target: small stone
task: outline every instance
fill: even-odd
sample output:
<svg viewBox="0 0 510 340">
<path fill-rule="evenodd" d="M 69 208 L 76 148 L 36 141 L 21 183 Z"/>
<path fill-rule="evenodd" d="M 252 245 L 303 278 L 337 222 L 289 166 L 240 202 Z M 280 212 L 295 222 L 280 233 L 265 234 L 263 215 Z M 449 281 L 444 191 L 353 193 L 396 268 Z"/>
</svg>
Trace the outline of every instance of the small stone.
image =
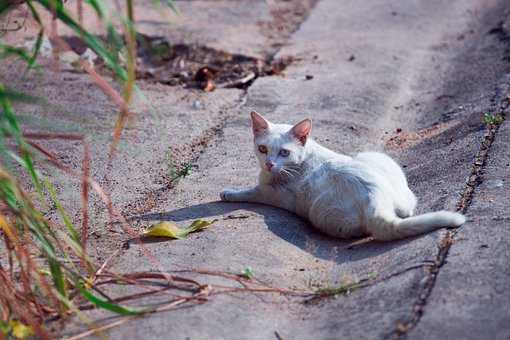
<svg viewBox="0 0 510 340">
<path fill-rule="evenodd" d="M 97 54 L 92 50 L 88 48 L 87 48 L 83 54 L 81 56 L 82 59 L 86 61 L 91 65 L 94 65 L 95 60 L 98 58 Z"/>
<path fill-rule="evenodd" d="M 504 186 L 503 180 L 497 179 L 495 180 L 488 180 L 486 183 L 487 188 L 492 189 L 500 188 Z"/>
<path fill-rule="evenodd" d="M 59 60 L 64 64 L 67 66 L 72 64 L 75 61 L 79 59 L 79 57 L 75 52 L 70 50 L 70 51 L 61 52 L 59 55 Z"/>
<path fill-rule="evenodd" d="M 203 103 L 199 100 L 195 100 L 192 105 L 194 109 L 199 110 L 199 109 L 203 109 Z"/>
</svg>

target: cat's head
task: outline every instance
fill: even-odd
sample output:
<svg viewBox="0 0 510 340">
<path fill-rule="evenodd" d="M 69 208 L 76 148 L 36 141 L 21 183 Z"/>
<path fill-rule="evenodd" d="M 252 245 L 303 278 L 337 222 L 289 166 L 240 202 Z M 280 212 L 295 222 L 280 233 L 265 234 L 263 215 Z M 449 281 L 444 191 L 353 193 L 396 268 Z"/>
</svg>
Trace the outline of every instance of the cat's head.
<svg viewBox="0 0 510 340">
<path fill-rule="evenodd" d="M 252 126 L 254 137 L 254 142 L 255 152 L 262 170 L 273 175 L 284 175 L 291 178 L 299 168 L 305 157 L 306 153 L 306 146 L 310 135 L 312 124 L 311 119 L 306 119 L 294 125 L 280 124 L 273 124 L 256 112 L 251 112 Z"/>
</svg>

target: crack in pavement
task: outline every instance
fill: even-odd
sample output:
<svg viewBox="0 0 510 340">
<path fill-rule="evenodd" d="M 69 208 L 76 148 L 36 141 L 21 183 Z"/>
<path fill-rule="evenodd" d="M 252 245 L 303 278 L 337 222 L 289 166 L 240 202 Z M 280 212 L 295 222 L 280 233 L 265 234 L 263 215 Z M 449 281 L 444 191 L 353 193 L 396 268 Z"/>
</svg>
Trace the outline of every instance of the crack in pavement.
<svg viewBox="0 0 510 340">
<path fill-rule="evenodd" d="M 208 147 L 220 136 L 229 118 L 233 118 L 234 114 L 226 114 L 220 116 L 219 122 L 211 127 L 204 130 L 197 136 L 192 139 L 189 143 L 182 144 L 177 147 L 170 147 L 171 159 L 171 166 L 178 170 L 184 165 L 195 165 Z M 168 191 L 173 189 L 177 186 L 179 178 L 175 177 L 170 178 L 167 172 L 161 173 L 156 177 L 162 178 L 163 182 L 161 187 L 157 189 L 148 191 L 144 193 L 142 198 L 139 198 L 135 201 L 124 204 L 121 210 L 124 215 L 137 215 L 144 214 L 155 207 L 162 202 L 157 202 L 158 196 L 163 194 Z M 231 110 L 236 113 L 243 105 L 246 99 L 246 93 L 243 93 L 239 99 L 239 101 Z M 130 214 L 126 214 L 125 211 L 131 211 Z"/>
<path fill-rule="evenodd" d="M 429 297 L 434 289 L 438 274 L 441 268 L 446 262 L 451 247 L 455 241 L 455 236 L 461 231 L 462 227 L 451 230 L 447 230 L 446 234 L 440 241 L 438 245 L 438 252 L 434 261 L 434 265 L 429 267 L 429 271 L 426 277 L 426 282 L 419 291 L 417 300 L 413 306 L 412 315 L 410 320 L 404 323 L 399 322 L 394 331 L 386 338 L 395 339 L 399 339 L 407 336 L 408 333 L 417 326 L 425 312 L 425 308 Z M 510 91 L 503 99 L 502 99 L 495 113 L 502 116 L 504 121 L 500 124 L 490 124 L 486 125 L 486 131 L 482 141 L 478 152 L 475 157 L 470 173 L 456 210 L 461 213 L 465 214 L 468 210 L 471 204 L 474 194 L 475 189 L 483 182 L 483 174 L 487 158 L 501 125 L 506 123 L 506 115 L 510 106 Z"/>
</svg>

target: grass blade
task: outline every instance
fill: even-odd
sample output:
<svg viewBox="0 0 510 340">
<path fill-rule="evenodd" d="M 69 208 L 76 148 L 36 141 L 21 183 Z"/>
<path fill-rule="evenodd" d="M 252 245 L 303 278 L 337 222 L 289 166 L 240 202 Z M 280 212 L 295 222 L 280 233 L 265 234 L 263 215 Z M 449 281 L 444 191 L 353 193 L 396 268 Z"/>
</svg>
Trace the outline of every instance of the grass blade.
<svg viewBox="0 0 510 340">
<path fill-rule="evenodd" d="M 84 297 L 90 302 L 100 308 L 111 311 L 120 315 L 129 316 L 136 315 L 140 315 L 148 311 L 136 311 L 122 306 L 117 304 L 106 301 L 97 297 L 84 288 L 82 283 L 78 281 L 77 286 L 79 291 L 82 295 Z"/>
<path fill-rule="evenodd" d="M 67 298 L 68 297 L 66 284 L 65 279 L 63 273 L 59 264 L 56 260 L 49 258 L 48 260 L 51 274 L 53 281 L 58 292 L 63 296 Z"/>
<path fill-rule="evenodd" d="M 47 178 L 44 182 L 46 188 L 50 196 L 51 201 L 57 209 L 71 237 L 75 242 L 80 243 L 80 238 L 78 233 L 72 223 L 70 218 L 66 212 L 57 196 L 56 188 Z"/>
</svg>

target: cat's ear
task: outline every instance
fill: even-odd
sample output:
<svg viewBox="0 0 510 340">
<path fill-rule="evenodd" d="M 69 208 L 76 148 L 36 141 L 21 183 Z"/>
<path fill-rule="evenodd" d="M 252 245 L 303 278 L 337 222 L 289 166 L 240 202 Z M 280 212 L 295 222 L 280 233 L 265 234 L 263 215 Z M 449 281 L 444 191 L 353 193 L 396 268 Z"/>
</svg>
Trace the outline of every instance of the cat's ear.
<svg viewBox="0 0 510 340">
<path fill-rule="evenodd" d="M 310 134 L 312 126 L 312 121 L 309 119 L 305 119 L 293 126 L 291 130 L 292 135 L 304 146 Z"/>
<path fill-rule="evenodd" d="M 251 111 L 252 127 L 255 138 L 266 133 L 269 127 L 269 122 L 261 115 L 255 111 Z"/>
</svg>

